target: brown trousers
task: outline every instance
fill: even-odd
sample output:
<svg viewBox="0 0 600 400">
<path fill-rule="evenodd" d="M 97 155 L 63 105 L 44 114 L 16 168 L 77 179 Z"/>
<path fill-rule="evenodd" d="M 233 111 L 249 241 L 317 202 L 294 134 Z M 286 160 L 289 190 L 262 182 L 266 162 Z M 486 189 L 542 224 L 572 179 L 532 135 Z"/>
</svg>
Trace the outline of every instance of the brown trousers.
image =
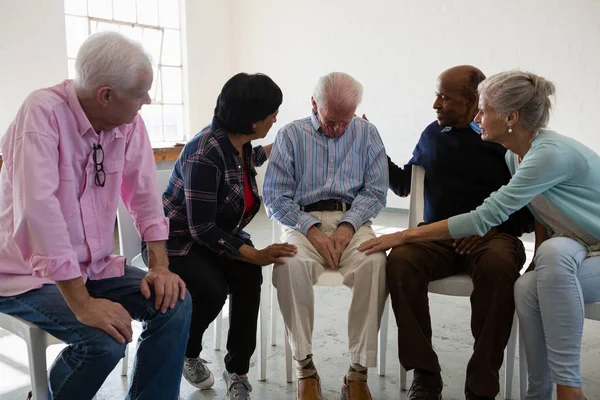
<svg viewBox="0 0 600 400">
<path fill-rule="evenodd" d="M 475 341 L 473 354 L 468 364 L 466 385 L 477 395 L 495 397 L 499 391 L 499 370 L 503 362 L 503 353 L 509 339 L 514 313 L 513 286 L 525 261 L 525 252 L 522 242 L 516 237 L 506 234 L 497 234 L 480 243 L 470 254 L 462 256 L 456 253 L 451 240 L 410 244 L 394 248 L 388 256 L 387 267 L 387 277 L 391 300 L 398 327 L 398 348 L 400 364 L 407 370 L 418 368 L 434 372 L 441 372 L 437 356 L 432 346 L 432 332 L 428 300 L 428 285 L 430 281 L 441 279 L 459 273 L 468 273 L 473 279 L 474 289 L 470 298 L 472 310 L 471 329 Z"/>
</svg>

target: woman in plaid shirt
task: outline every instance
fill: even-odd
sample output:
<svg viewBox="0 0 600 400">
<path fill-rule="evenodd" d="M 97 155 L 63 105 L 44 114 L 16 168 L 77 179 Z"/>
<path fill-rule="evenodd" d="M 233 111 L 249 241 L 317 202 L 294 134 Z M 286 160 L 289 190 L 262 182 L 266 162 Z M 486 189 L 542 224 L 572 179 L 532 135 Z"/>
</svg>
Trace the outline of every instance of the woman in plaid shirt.
<svg viewBox="0 0 600 400">
<path fill-rule="evenodd" d="M 247 378 L 250 358 L 255 349 L 257 325 L 262 277 L 262 266 L 283 262 L 281 258 L 295 255 L 296 247 L 288 244 L 274 244 L 262 250 L 255 249 L 248 234 L 242 229 L 254 218 L 260 207 L 255 168 L 263 164 L 269 156 L 271 145 L 252 147 L 251 140 L 264 138 L 275 122 L 282 97 L 281 89 L 266 75 L 240 73 L 231 78 L 224 86 L 218 98 L 212 123 L 187 143 L 175 165 L 163 201 L 166 216 L 170 219 L 170 237 L 167 244 L 171 270 L 181 276 L 192 296 L 193 311 L 183 375 L 189 383 L 201 389 L 209 389 L 214 383 L 214 377 L 200 356 L 203 334 L 211 322 L 216 318 L 230 293 L 230 327 L 228 335 L 224 374 L 227 390 L 227 398 L 250 399 L 251 387 Z"/>
</svg>

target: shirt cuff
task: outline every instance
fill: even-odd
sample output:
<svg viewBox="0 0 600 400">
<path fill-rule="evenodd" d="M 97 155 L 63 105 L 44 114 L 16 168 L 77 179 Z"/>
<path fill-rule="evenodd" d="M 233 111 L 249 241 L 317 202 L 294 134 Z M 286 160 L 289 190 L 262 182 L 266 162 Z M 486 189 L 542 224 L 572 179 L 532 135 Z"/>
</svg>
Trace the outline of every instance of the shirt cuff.
<svg viewBox="0 0 600 400">
<path fill-rule="evenodd" d="M 354 227 L 355 232 L 359 231 L 358 230 L 363 224 L 361 216 L 357 213 L 352 211 L 351 209 L 344 214 L 343 218 L 339 221 L 338 225 L 344 222 L 349 223 Z"/>
<path fill-rule="evenodd" d="M 308 231 L 312 226 L 320 223 L 318 220 L 307 213 L 303 213 L 296 224 L 293 228 L 295 230 L 301 233 L 306 236 L 306 235 Z"/>
<path fill-rule="evenodd" d="M 450 234 L 453 239 L 457 239 L 472 236 L 478 234 L 470 213 L 466 213 L 458 215 L 448 218 L 448 227 Z"/>
<path fill-rule="evenodd" d="M 240 247 L 246 243 L 240 238 L 233 235 L 228 241 L 222 238 L 218 240 L 218 244 L 222 247 L 218 254 L 223 255 L 231 259 L 234 259 L 238 257 L 240 253 Z"/>
<path fill-rule="evenodd" d="M 33 276 L 48 279 L 55 281 L 61 281 L 70 280 L 82 276 L 81 270 L 75 251 L 66 255 L 55 257 L 49 257 L 38 255 L 33 255 L 30 260 L 30 264 L 33 269 Z"/>
<path fill-rule="evenodd" d="M 159 241 L 168 240 L 169 236 L 169 220 L 165 217 L 160 218 L 152 219 L 141 222 L 137 225 L 137 229 L 142 241 L 150 242 L 151 241 Z"/>
</svg>

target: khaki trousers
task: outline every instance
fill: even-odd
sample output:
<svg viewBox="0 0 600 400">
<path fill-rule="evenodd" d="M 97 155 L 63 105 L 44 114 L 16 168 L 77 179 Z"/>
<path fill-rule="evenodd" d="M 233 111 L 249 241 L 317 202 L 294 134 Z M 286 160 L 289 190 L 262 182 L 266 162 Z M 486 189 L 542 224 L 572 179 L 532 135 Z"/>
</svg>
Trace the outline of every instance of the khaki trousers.
<svg viewBox="0 0 600 400">
<path fill-rule="evenodd" d="M 348 318 L 348 331 L 350 362 L 359 364 L 365 367 L 375 367 L 377 359 L 377 346 L 378 332 L 387 294 L 385 271 L 386 267 L 386 255 L 382 252 L 367 256 L 357 250 L 358 246 L 365 241 L 375 236 L 369 222 L 359 228 L 341 257 L 340 264 L 337 269 L 342 276 L 344 285 L 351 289 L 352 295 Z M 312 337 L 314 322 L 314 293 L 313 286 L 327 267 L 325 261 L 304 235 L 286 227 L 281 241 L 296 245 L 298 251 L 295 257 L 287 258 L 285 264 L 275 266 L 273 272 L 273 284 L 277 289 L 277 295 L 280 308 L 284 320 L 286 336 L 290 344 L 295 360 L 302 360 L 312 353 Z M 310 214 L 321 222 L 321 230 L 328 235 L 332 235 L 344 214 L 340 211 L 310 212 Z"/>
</svg>

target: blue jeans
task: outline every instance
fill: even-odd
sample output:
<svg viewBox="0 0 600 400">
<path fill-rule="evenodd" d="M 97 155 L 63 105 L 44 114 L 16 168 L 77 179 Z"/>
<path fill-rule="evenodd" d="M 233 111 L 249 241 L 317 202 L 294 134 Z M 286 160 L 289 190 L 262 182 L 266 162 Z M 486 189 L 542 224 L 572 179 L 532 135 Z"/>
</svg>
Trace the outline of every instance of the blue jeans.
<svg viewBox="0 0 600 400">
<path fill-rule="evenodd" d="M 529 374 L 527 400 L 548 400 L 552 398 L 553 384 L 575 387 L 582 387 L 580 371 L 580 355 L 584 316 L 584 303 L 600 302 L 600 257 L 587 257 L 587 249 L 572 238 L 558 237 L 547 240 L 540 245 L 535 256 L 535 271 L 524 274 L 515 284 L 515 304 L 524 337 L 524 341 Z"/>
<path fill-rule="evenodd" d="M 84 325 L 78 321 L 55 285 L 46 285 L 40 288 L 12 297 L 0 297 L 0 312 L 16 316 L 32 323 L 69 345 L 60 354 L 54 362 L 49 372 L 49 398 L 55 400 L 92 399 L 110 373 L 124 355 L 126 344 L 120 344 L 102 330 Z M 188 335 L 191 310 L 191 300 L 188 292 L 184 301 L 179 301 L 174 309 L 163 314 L 154 309 L 154 298 L 146 300 L 140 292 L 140 283 L 146 272 L 126 265 L 125 276 L 95 281 L 88 280 L 86 287 L 92 297 L 107 299 L 121 304 L 135 320 L 143 321 L 144 329 L 139 340 L 127 399 L 158 399 L 173 400 L 178 398 L 184 356 Z"/>
</svg>

